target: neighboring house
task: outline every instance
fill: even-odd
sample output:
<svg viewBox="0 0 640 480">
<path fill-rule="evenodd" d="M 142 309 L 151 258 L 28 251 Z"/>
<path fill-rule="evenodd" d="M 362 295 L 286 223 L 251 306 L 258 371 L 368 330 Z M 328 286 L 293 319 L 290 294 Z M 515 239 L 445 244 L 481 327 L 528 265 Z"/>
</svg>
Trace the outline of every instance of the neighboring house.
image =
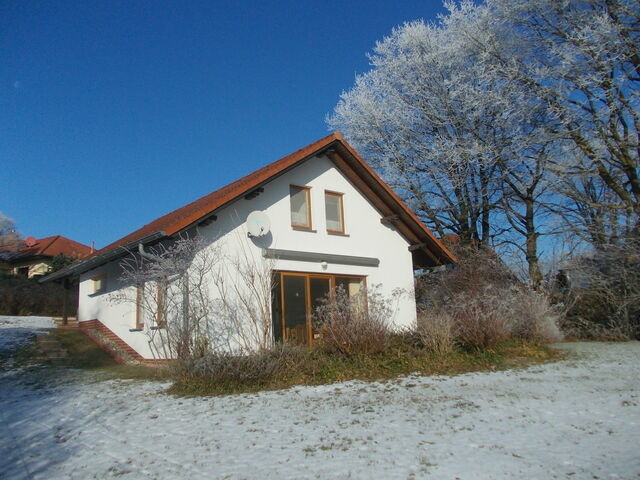
<svg viewBox="0 0 640 480">
<path fill-rule="evenodd" d="M 309 343 L 313 341 L 311 318 L 316 301 L 338 285 L 355 294 L 362 286 L 378 286 L 381 294 L 390 297 L 400 289 L 405 293 L 395 299 L 393 323 L 397 326 L 411 325 L 416 319 L 413 270 L 451 263 L 456 259 L 448 250 L 346 142 L 339 133 L 334 133 L 185 206 L 165 215 L 98 251 L 87 259 L 46 277 L 43 281 L 79 276 L 80 284 L 78 318 L 80 326 L 99 323 L 103 332 L 121 339 L 143 359 L 153 358 L 154 351 L 145 332 L 150 327 L 158 328 L 154 318 L 142 324 L 135 304 L 113 302 L 113 295 L 135 287 L 121 281 L 121 262 L 126 255 L 182 235 L 200 235 L 211 249 L 222 249 L 225 255 L 239 253 L 256 258 L 271 269 L 272 308 L 271 317 L 273 339 Z M 265 235 L 250 237 L 246 218 L 254 211 L 260 211 L 259 219 L 269 218 L 270 228 Z"/>
<path fill-rule="evenodd" d="M 25 276 L 31 278 L 35 276 L 42 276 L 50 273 L 53 259 L 59 255 L 75 259 L 79 259 L 88 256 L 92 251 L 91 247 L 82 244 L 67 238 L 60 235 L 56 235 L 39 239 L 28 237 L 19 245 L 11 251 L 6 251 L 0 252 L 0 259 L 2 270 L 8 271 L 14 274 Z"/>
</svg>

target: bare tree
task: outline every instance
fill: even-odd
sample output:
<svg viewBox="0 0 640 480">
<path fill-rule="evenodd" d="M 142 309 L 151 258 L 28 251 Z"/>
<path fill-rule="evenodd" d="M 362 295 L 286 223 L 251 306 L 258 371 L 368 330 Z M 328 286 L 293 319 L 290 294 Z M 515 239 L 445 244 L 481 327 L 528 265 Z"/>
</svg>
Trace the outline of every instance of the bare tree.
<svg viewBox="0 0 640 480">
<path fill-rule="evenodd" d="M 180 238 L 172 242 L 133 252 L 121 263 L 123 271 L 121 279 L 125 286 L 112 296 L 112 301 L 135 306 L 138 326 L 148 334 L 150 347 L 160 358 L 199 358 L 210 354 L 251 353 L 271 346 L 271 266 L 239 233 L 233 242 L 225 245 L 222 240 L 207 242 L 198 236 Z"/>
<path fill-rule="evenodd" d="M 262 257 L 259 249 L 254 248 L 247 240 L 246 236 L 236 232 L 232 239 L 227 239 L 227 244 L 221 246 L 219 267 L 211 279 L 215 290 L 217 310 L 223 312 L 224 320 L 232 329 L 236 348 L 245 353 L 267 349 L 272 346 L 273 338 L 271 315 L 272 295 L 272 275 L 274 261 Z"/>
<path fill-rule="evenodd" d="M 207 348 L 211 341 L 208 321 L 213 313 L 211 296 L 207 286 L 207 281 L 216 265 L 216 256 L 199 238 L 193 239 L 185 237 L 167 245 L 161 244 L 146 251 L 140 246 L 139 252 L 133 252 L 121 262 L 122 272 L 121 280 L 125 286 L 112 295 L 111 300 L 116 303 L 127 303 L 132 305 L 135 309 L 137 327 L 143 329 L 149 337 L 149 343 L 156 356 L 163 358 L 181 358 L 196 354 L 199 349 Z"/>
<path fill-rule="evenodd" d="M 635 339 L 640 338 L 640 243 L 636 240 L 627 240 L 619 245 L 607 245 L 583 254 L 569 262 L 566 269 L 571 280 L 569 295 L 573 297 L 574 305 L 569 311 L 568 320 L 570 329 L 578 329 L 577 333 L 600 337 L 605 336 L 617 338 Z"/>
<path fill-rule="evenodd" d="M 466 29 L 465 37 L 483 49 L 485 63 L 494 75 L 527 88 L 531 97 L 544 103 L 558 138 L 571 143 L 578 154 L 556 156 L 554 168 L 562 176 L 597 177 L 612 195 L 605 195 L 602 203 L 589 201 L 591 208 L 614 208 L 629 215 L 636 236 L 640 211 L 640 181 L 638 175 L 640 112 L 640 5 L 637 0 L 489 0 L 476 10 L 485 27 L 495 32 L 493 42 L 477 35 L 477 29 Z"/>
<path fill-rule="evenodd" d="M 597 249 L 602 249 L 609 245 L 613 245 L 633 236 L 637 223 L 634 215 L 629 215 L 625 207 L 621 205 L 617 196 L 597 176 L 568 176 L 557 182 L 556 187 L 560 195 L 555 202 L 550 202 L 549 206 L 562 220 L 565 232 L 570 235 L 574 235 Z"/>
<path fill-rule="evenodd" d="M 17 231 L 14 221 L 0 212 L 0 251 L 16 251 L 21 245 L 21 235 Z"/>
</svg>

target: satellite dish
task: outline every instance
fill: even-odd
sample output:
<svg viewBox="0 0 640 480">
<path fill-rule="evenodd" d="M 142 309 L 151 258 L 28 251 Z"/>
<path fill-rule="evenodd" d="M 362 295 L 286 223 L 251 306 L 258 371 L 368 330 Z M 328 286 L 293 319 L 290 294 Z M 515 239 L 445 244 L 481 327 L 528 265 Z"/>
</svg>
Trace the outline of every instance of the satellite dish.
<svg viewBox="0 0 640 480">
<path fill-rule="evenodd" d="M 264 212 L 260 211 L 253 211 L 248 215 L 246 223 L 247 224 L 248 234 L 249 237 L 260 237 L 265 235 L 269 232 L 270 228 L 270 221 L 268 217 Z"/>
<path fill-rule="evenodd" d="M 28 247 L 32 247 L 36 245 L 37 241 L 34 237 L 30 236 L 24 240 L 25 245 Z"/>
</svg>

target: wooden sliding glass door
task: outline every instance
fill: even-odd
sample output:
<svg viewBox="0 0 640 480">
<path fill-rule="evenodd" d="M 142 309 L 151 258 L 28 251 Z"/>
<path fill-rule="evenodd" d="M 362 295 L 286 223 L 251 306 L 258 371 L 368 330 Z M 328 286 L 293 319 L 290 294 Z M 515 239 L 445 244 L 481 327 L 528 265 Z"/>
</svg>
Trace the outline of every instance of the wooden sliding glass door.
<svg viewBox="0 0 640 480">
<path fill-rule="evenodd" d="M 308 273 L 288 272 L 274 272 L 272 312 L 274 335 L 276 341 L 285 341 L 302 345 L 310 345 L 314 339 L 319 339 L 320 333 L 313 328 L 313 318 L 315 310 L 336 286 L 342 286 L 349 295 L 357 294 L 364 281 L 365 277 Z"/>
</svg>

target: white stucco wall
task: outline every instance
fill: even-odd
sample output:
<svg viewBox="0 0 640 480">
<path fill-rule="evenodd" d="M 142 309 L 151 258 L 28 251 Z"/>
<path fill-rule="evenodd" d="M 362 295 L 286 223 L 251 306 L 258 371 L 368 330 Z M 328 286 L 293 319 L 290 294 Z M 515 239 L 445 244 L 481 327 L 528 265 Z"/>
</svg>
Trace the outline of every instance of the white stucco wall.
<svg viewBox="0 0 640 480">
<path fill-rule="evenodd" d="M 415 322 L 416 314 L 413 286 L 412 260 L 407 241 L 395 230 L 380 223 L 381 214 L 374 207 L 326 157 L 312 159 L 271 181 L 264 186 L 264 192 L 250 200 L 240 198 L 217 213 L 217 220 L 198 230 L 199 235 L 211 242 L 210 249 L 223 248 L 229 257 L 246 255 L 242 249 L 247 249 L 254 258 L 267 262 L 275 270 L 332 274 L 365 275 L 368 287 L 379 286 L 380 293 L 390 298 L 395 290 L 402 289 L 405 294 L 395 300 L 392 322 L 394 326 L 407 326 Z M 120 275 L 118 262 L 114 262 L 82 275 L 80 287 L 79 321 L 97 318 L 127 342 L 147 359 L 153 356 L 144 332 L 129 332 L 135 325 L 134 305 L 109 302 L 110 293 L 122 287 L 117 280 Z M 379 259 L 379 267 L 368 267 L 329 263 L 325 269 L 317 262 L 282 260 L 262 260 L 262 248 L 289 250 L 375 258 Z M 291 227 L 289 189 L 291 184 L 311 187 L 312 231 L 296 230 Z M 343 193 L 345 235 L 333 235 L 326 232 L 324 196 L 325 190 Z M 255 210 L 265 211 L 271 222 L 270 235 L 257 239 L 248 239 L 245 221 L 249 213 Z M 106 293 L 92 295 L 93 285 L 91 279 L 100 273 L 107 273 Z"/>
</svg>

